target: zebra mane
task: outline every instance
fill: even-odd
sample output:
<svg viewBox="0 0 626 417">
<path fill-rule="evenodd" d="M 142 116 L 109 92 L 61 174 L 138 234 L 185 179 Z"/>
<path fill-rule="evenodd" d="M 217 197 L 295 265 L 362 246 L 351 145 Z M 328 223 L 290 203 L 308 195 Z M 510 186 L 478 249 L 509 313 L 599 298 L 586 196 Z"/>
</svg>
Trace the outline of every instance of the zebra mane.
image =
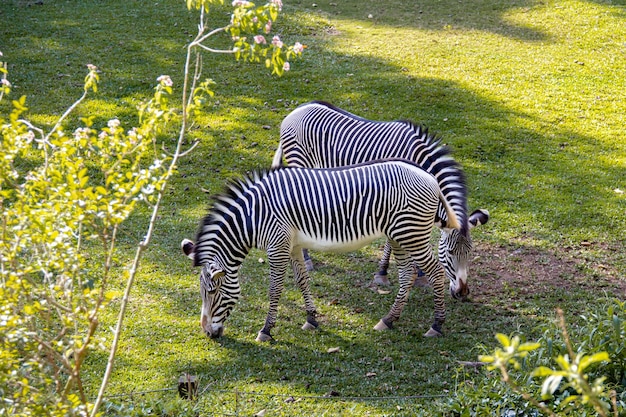
<svg viewBox="0 0 626 417">
<path fill-rule="evenodd" d="M 428 172 L 436 177 L 444 195 L 454 194 L 454 201 L 451 201 L 453 207 L 460 205 L 462 206 L 462 213 L 457 213 L 461 227 L 460 232 L 464 237 L 469 237 L 469 225 L 467 215 L 467 200 L 466 177 L 461 166 L 452 156 L 451 149 L 446 145 L 442 143 L 442 138 L 435 133 L 430 133 L 427 127 L 408 120 L 399 120 L 398 122 L 405 123 L 414 133 L 419 139 L 419 144 L 415 162 Z"/>
<path fill-rule="evenodd" d="M 226 214 L 231 215 L 230 206 L 236 201 L 244 196 L 245 191 L 267 175 L 268 170 L 257 169 L 246 173 L 245 175 L 234 177 L 227 180 L 221 192 L 214 194 L 210 197 L 208 212 L 202 221 L 198 230 L 196 240 L 196 252 L 194 256 L 194 266 L 200 266 L 202 262 L 202 254 L 204 245 L 200 244 L 205 240 L 207 232 L 211 226 L 222 222 L 222 215 Z"/>
<path fill-rule="evenodd" d="M 205 217 L 204 224 L 209 224 L 213 222 L 215 213 L 222 213 L 224 208 L 230 206 L 231 202 L 240 198 L 246 190 L 264 178 L 270 171 L 266 169 L 254 169 L 256 170 L 249 171 L 245 174 L 227 179 L 222 191 L 211 196 L 210 201 L 210 206 L 208 215 Z"/>
</svg>

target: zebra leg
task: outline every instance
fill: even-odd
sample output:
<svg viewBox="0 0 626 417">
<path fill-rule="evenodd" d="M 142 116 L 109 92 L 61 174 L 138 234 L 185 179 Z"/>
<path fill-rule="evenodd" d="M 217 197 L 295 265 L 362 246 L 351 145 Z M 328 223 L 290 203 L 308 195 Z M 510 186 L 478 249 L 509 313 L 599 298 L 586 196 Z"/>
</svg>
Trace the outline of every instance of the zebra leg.
<svg viewBox="0 0 626 417">
<path fill-rule="evenodd" d="M 379 263 L 379 271 L 375 274 L 371 285 L 376 285 L 391 286 L 390 282 L 387 276 L 392 249 L 389 241 L 387 241 L 385 245 L 383 250 L 383 254 Z"/>
<path fill-rule="evenodd" d="M 302 327 L 303 330 L 312 330 L 318 327 L 319 324 L 316 319 L 317 313 L 316 308 L 314 304 L 309 285 L 309 278 L 305 266 L 303 255 L 304 250 L 294 249 L 291 259 L 291 264 L 294 272 L 294 276 L 297 285 L 303 295 L 305 306 L 305 310 L 307 314 L 306 322 Z"/>
<path fill-rule="evenodd" d="M 409 255 L 405 250 L 394 244 L 393 251 L 398 264 L 399 276 L 399 289 L 394 302 L 388 314 L 380 320 L 378 324 L 373 328 L 376 330 L 382 330 L 391 329 L 393 326 L 393 322 L 398 320 L 403 309 L 407 302 L 413 281 L 413 267 Z"/>
<path fill-rule="evenodd" d="M 433 324 L 429 330 L 424 336 L 429 337 L 442 336 L 442 327 L 445 321 L 446 315 L 445 299 L 446 285 L 445 272 L 441 263 L 436 260 L 431 253 L 424 263 L 419 267 L 425 271 L 428 281 L 428 282 L 433 289 L 435 309 L 434 320 Z"/>
<path fill-rule="evenodd" d="M 304 261 L 304 265 L 305 265 L 307 271 L 313 271 L 314 269 L 314 265 L 312 259 L 311 259 L 307 249 L 302 249 L 302 253 Z"/>
<path fill-rule="evenodd" d="M 289 260 L 288 256 L 286 256 L 279 251 L 275 254 L 271 253 L 272 251 L 268 250 L 268 259 L 270 267 L 269 308 L 264 327 L 259 332 L 255 341 L 264 342 L 272 340 L 271 331 L 275 325 L 278 311 L 278 303 L 284 288 L 284 279 Z"/>
</svg>

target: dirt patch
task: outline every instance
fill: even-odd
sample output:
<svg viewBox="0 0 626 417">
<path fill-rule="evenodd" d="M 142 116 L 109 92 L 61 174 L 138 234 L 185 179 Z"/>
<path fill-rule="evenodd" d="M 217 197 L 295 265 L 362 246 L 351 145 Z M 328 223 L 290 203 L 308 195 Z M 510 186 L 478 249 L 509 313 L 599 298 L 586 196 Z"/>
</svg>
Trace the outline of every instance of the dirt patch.
<svg viewBox="0 0 626 417">
<path fill-rule="evenodd" d="M 615 270 L 600 262 L 590 262 L 582 251 L 569 248 L 557 253 L 526 246 L 496 246 L 480 243 L 475 246 L 474 251 L 475 259 L 471 262 L 472 296 L 475 302 L 513 292 L 524 298 L 530 298 L 547 292 L 562 291 L 570 291 L 575 288 L 592 291 L 602 290 L 621 299 L 626 298 L 626 280 Z"/>
</svg>

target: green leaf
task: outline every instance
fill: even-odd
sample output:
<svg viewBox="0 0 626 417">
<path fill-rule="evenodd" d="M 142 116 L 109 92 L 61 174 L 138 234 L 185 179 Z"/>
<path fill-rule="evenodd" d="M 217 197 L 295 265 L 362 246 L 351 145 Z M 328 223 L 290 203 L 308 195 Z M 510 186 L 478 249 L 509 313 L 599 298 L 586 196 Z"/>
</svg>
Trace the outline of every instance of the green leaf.
<svg viewBox="0 0 626 417">
<path fill-rule="evenodd" d="M 501 333 L 497 333 L 495 337 L 500 343 L 505 348 L 510 346 L 511 344 L 511 342 L 508 336 Z"/>
<path fill-rule="evenodd" d="M 525 352 L 535 350 L 542 346 L 539 344 L 541 343 L 532 343 L 528 342 L 530 343 L 525 343 L 521 344 L 518 348 L 518 352 L 519 351 Z"/>
<path fill-rule="evenodd" d="M 590 356 L 583 356 L 580 361 L 579 366 L 579 373 L 583 373 L 585 369 L 589 366 L 594 363 L 601 362 L 605 361 L 610 362 L 610 358 L 607 352 L 600 352 L 594 354 Z"/>
<path fill-rule="evenodd" d="M 532 373 L 533 378 L 534 377 L 545 377 L 553 374 L 555 371 L 550 368 L 544 366 L 540 366 L 540 367 L 534 369 Z"/>
</svg>

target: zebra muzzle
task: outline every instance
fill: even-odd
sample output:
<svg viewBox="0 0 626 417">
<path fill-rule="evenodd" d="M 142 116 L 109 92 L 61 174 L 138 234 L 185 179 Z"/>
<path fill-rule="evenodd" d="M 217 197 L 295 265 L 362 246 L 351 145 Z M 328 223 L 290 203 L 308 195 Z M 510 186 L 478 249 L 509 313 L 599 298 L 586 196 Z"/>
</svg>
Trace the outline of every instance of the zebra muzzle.
<svg viewBox="0 0 626 417">
<path fill-rule="evenodd" d="M 207 336 L 211 337 L 209 338 L 215 339 L 221 337 L 223 334 L 224 328 L 222 327 L 220 327 L 216 329 L 211 329 L 211 330 L 206 332 Z"/>
</svg>

